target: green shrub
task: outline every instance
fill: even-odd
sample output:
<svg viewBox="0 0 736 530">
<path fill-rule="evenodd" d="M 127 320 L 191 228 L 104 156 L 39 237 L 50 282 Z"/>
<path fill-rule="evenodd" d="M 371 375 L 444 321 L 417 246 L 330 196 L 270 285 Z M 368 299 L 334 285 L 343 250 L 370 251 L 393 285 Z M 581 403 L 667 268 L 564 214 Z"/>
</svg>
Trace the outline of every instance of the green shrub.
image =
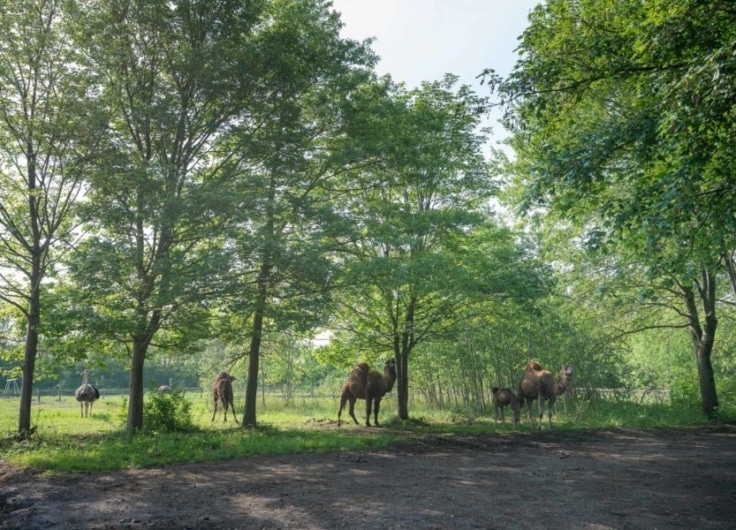
<svg viewBox="0 0 736 530">
<path fill-rule="evenodd" d="M 169 393 L 148 392 L 144 405 L 144 430 L 151 432 L 190 432 L 196 430 L 192 417 L 191 410 L 192 405 L 180 391 L 173 391 Z"/>
</svg>

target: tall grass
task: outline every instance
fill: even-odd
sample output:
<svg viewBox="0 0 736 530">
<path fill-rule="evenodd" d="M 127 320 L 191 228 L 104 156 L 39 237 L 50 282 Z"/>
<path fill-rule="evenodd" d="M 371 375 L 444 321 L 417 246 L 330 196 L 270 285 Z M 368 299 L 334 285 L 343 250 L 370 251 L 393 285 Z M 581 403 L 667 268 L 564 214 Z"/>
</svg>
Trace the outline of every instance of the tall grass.
<svg viewBox="0 0 736 530">
<path fill-rule="evenodd" d="M 426 408 L 419 402 L 410 401 L 412 422 L 398 422 L 395 418 L 394 402 L 391 397 L 383 402 L 380 428 L 367 428 L 347 423 L 338 430 L 336 426 L 337 400 L 324 398 L 301 398 L 287 402 L 279 396 L 267 395 L 258 402 L 258 428 L 246 430 L 229 418 L 224 424 L 221 409 L 212 423 L 212 406 L 206 395 L 196 392 L 185 395 L 191 406 L 192 432 L 147 432 L 132 436 L 125 433 L 126 401 L 123 396 L 106 396 L 94 403 L 92 417 L 81 418 L 79 404 L 71 397 L 46 397 L 33 404 L 32 421 L 37 430 L 29 440 L 15 440 L 19 402 L 17 397 L 0 399 L 0 457 L 14 464 L 56 472 L 128 469 L 178 463 L 188 463 L 239 458 L 255 455 L 374 449 L 382 448 L 400 439 L 423 436 L 435 433 L 492 434 L 504 435 L 514 431 L 509 421 L 504 425 L 495 423 L 492 412 L 466 409 L 442 410 Z M 552 424 L 558 430 L 605 428 L 644 428 L 706 424 L 707 420 L 696 407 L 687 408 L 658 403 L 639 404 L 626 401 L 582 400 L 567 396 L 558 402 Z M 532 430 L 525 409 L 519 435 L 528 435 Z M 736 419 L 736 410 L 723 410 L 721 420 L 731 422 Z M 364 414 L 363 402 L 358 402 L 355 415 L 362 421 Z M 238 419 L 242 421 L 243 403 L 238 401 L 236 408 Z"/>
</svg>

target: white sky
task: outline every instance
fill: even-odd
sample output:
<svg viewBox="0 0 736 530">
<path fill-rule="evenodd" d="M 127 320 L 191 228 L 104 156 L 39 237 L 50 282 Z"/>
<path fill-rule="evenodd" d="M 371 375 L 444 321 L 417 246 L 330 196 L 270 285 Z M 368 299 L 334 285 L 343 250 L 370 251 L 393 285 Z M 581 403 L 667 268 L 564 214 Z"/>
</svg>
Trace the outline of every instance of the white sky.
<svg viewBox="0 0 736 530">
<path fill-rule="evenodd" d="M 440 80 L 446 72 L 459 75 L 461 84 L 471 85 L 480 96 L 488 95 L 487 86 L 481 86 L 476 78 L 485 68 L 492 68 L 502 75 L 508 74 L 516 61 L 517 38 L 527 25 L 527 16 L 539 0 L 333 0 L 334 9 L 341 13 L 344 25 L 343 36 L 358 40 L 375 37 L 372 47 L 381 58 L 377 68 L 379 74 L 390 74 L 394 80 L 406 83 L 408 88 L 417 87 L 423 81 Z M 503 136 L 503 129 L 494 117 L 491 122 L 496 140 Z"/>
</svg>

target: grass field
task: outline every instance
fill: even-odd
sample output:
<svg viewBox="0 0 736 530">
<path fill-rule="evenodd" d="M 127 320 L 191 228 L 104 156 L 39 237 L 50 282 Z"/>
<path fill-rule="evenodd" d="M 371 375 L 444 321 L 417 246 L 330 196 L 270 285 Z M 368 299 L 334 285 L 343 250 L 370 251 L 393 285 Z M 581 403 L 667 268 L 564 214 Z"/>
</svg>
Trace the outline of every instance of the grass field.
<svg viewBox="0 0 736 530">
<path fill-rule="evenodd" d="M 506 425 L 496 423 L 490 410 L 481 412 L 428 409 L 410 400 L 411 422 L 397 422 L 395 415 L 395 397 L 389 396 L 382 404 L 380 428 L 355 427 L 345 411 L 342 418 L 350 421 L 338 430 L 336 424 L 337 400 L 324 398 L 298 398 L 287 404 L 280 396 L 266 396 L 258 402 L 258 428 L 245 430 L 229 418 L 224 424 L 221 409 L 212 423 L 212 407 L 206 393 L 190 392 L 184 396 L 191 405 L 190 416 L 194 427 L 187 432 L 147 432 L 132 436 L 125 433 L 126 401 L 125 396 L 104 396 L 94 404 L 92 415 L 87 418 L 80 417 L 80 405 L 71 397 L 44 397 L 32 406 L 32 423 L 37 429 L 29 440 L 16 440 L 19 397 L 0 398 L 0 457 L 14 464 L 58 472 L 125 469 L 156 466 L 164 464 L 229 459 L 252 455 L 381 448 L 397 440 L 442 432 L 476 434 L 512 431 L 508 411 Z M 708 423 L 697 409 L 684 409 L 662 404 L 640 404 L 599 400 L 584 402 L 571 399 L 558 401 L 554 422 L 555 429 L 605 428 L 618 427 L 645 428 Z M 355 415 L 362 421 L 364 414 L 364 402 L 358 402 Z M 528 419 L 523 415 L 520 431 L 531 432 Z M 238 420 L 242 420 L 243 401 L 235 403 Z M 724 412 L 720 421 L 732 422 L 736 415 Z"/>
</svg>

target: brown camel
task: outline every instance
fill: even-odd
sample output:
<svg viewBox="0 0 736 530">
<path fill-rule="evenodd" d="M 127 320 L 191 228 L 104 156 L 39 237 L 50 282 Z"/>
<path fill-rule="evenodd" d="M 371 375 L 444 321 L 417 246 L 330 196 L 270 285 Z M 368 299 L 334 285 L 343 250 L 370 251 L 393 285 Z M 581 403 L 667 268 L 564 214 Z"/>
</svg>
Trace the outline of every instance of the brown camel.
<svg viewBox="0 0 736 530">
<path fill-rule="evenodd" d="M 571 386 L 573 370 L 570 365 L 563 365 L 555 381 L 552 372 L 543 369 L 537 361 L 532 361 L 527 364 L 526 370 L 519 384 L 518 397 L 521 402 L 527 404 L 530 421 L 534 424 L 531 406 L 534 400 L 538 400 L 539 421 L 536 426 L 540 431 L 544 410 L 544 401 L 548 400 L 548 411 L 549 429 L 552 430 L 552 413 L 557 396 L 561 395 Z"/>
<path fill-rule="evenodd" d="M 514 427 L 518 429 L 520 418 L 521 402 L 513 392 L 511 389 L 507 388 L 492 387 L 492 401 L 495 412 L 496 421 L 498 421 L 499 413 L 500 412 L 502 422 L 505 423 L 504 410 L 505 407 L 510 405 L 514 414 Z"/>
<path fill-rule="evenodd" d="M 224 409 L 224 418 L 223 422 L 227 422 L 228 407 L 232 408 L 232 413 L 236 423 L 238 422 L 234 408 L 234 400 L 232 382 L 236 379 L 225 371 L 221 371 L 217 375 L 212 388 L 212 393 L 214 404 L 214 409 L 212 419 L 211 421 L 214 421 L 217 410 L 217 404 L 219 399 L 221 401 Z"/>
<path fill-rule="evenodd" d="M 396 379 L 396 371 L 395 360 L 391 358 L 385 362 L 383 374 L 376 370 L 371 370 L 367 363 L 359 363 L 354 367 L 341 391 L 340 404 L 338 412 L 338 428 L 341 424 L 341 414 L 346 403 L 349 402 L 349 413 L 357 425 L 359 423 L 354 414 L 354 406 L 357 399 L 366 399 L 366 426 L 371 426 L 370 419 L 372 407 L 374 412 L 374 425 L 379 426 L 378 417 L 381 400 L 386 393 L 391 391 Z"/>
</svg>

